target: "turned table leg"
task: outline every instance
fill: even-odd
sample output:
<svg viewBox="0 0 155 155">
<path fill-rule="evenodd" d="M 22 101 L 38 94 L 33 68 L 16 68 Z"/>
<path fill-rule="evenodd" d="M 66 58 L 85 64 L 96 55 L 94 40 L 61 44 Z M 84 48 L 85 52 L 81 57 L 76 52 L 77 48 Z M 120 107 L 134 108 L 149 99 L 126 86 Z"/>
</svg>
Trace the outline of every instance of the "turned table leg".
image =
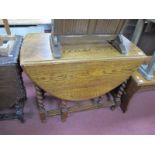
<svg viewBox="0 0 155 155">
<path fill-rule="evenodd" d="M 67 102 L 68 101 L 61 100 L 59 104 L 60 111 L 61 115 L 61 121 L 64 122 L 65 122 L 68 116 Z"/>
<path fill-rule="evenodd" d="M 37 86 L 35 86 L 36 90 L 37 106 L 38 105 L 40 116 L 40 118 L 43 122 L 46 118 L 46 111 L 43 103 L 44 95 L 44 91 L 40 88 Z"/>
<path fill-rule="evenodd" d="M 130 101 L 133 96 L 141 87 L 142 86 L 138 86 L 136 82 L 131 78 L 132 79 L 129 79 L 126 89 L 126 93 L 123 94 L 121 100 L 121 105 L 120 103 L 121 110 L 125 113 L 126 112 Z"/>
</svg>

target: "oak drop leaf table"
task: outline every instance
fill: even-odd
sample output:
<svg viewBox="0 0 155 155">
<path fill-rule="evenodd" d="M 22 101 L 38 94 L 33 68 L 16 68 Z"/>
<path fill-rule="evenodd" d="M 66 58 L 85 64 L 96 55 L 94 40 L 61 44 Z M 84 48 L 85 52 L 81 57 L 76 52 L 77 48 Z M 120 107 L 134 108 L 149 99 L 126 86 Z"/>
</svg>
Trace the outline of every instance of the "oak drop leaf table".
<svg viewBox="0 0 155 155">
<path fill-rule="evenodd" d="M 50 95 L 62 100 L 60 108 L 56 113 L 62 115 L 62 119 L 66 119 L 68 112 L 77 111 L 81 111 L 76 108 L 72 109 L 66 108 L 67 101 L 80 101 L 85 100 L 92 99 L 107 93 L 113 90 L 120 85 L 129 78 L 136 69 L 146 60 L 147 56 L 135 45 L 123 36 L 124 42 L 129 51 L 127 55 L 122 54 L 115 48 L 109 43 L 105 41 L 95 42 L 90 42 L 82 43 L 84 39 L 81 38 L 82 42 L 74 43 L 72 42 L 76 42 L 76 37 L 70 38 L 69 39 L 72 43 L 70 44 L 67 37 L 64 37 L 64 43 L 62 43 L 62 57 L 59 59 L 54 58 L 53 54 L 51 50 L 50 40 L 51 34 L 45 33 L 35 33 L 33 34 L 28 34 L 25 38 L 21 50 L 20 59 L 20 63 L 22 67 L 27 74 L 36 86 L 37 100 L 40 112 L 41 119 L 44 120 L 47 116 L 52 115 L 52 112 L 46 110 L 44 106 L 43 100 L 43 96 L 44 92 L 48 92 Z M 83 110 L 89 108 L 83 107 Z"/>
</svg>

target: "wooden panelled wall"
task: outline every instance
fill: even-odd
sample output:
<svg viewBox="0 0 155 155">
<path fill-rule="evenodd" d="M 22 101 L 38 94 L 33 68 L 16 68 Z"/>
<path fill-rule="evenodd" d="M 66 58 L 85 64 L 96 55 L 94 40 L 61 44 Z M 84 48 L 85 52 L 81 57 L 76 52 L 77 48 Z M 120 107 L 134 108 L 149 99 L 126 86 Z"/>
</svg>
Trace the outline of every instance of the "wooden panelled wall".
<svg viewBox="0 0 155 155">
<path fill-rule="evenodd" d="M 55 19 L 54 22 L 54 33 L 58 35 L 77 35 L 98 34 L 116 34 L 120 32 L 125 22 L 125 20 L 121 19 Z"/>
</svg>

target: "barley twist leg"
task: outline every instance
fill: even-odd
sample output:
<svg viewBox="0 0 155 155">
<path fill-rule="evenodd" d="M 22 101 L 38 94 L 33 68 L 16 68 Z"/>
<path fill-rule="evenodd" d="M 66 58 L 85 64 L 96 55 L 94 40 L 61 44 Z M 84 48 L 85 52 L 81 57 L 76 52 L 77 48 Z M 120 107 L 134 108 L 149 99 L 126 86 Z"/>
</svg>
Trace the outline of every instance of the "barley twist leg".
<svg viewBox="0 0 155 155">
<path fill-rule="evenodd" d="M 61 115 L 61 121 L 64 122 L 65 122 L 68 116 L 67 102 L 68 101 L 61 100 L 59 104 L 60 111 Z"/>
<path fill-rule="evenodd" d="M 37 106 L 38 105 L 40 116 L 40 118 L 43 122 L 46 118 L 46 111 L 45 107 L 43 103 L 44 95 L 44 91 L 40 88 L 37 86 L 35 86 L 36 90 Z"/>
</svg>

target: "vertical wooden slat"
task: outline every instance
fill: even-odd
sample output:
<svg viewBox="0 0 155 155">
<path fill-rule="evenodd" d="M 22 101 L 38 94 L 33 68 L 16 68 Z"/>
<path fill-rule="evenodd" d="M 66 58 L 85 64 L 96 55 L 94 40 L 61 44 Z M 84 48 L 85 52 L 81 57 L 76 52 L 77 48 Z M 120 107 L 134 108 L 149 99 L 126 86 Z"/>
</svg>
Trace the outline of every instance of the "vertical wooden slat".
<svg viewBox="0 0 155 155">
<path fill-rule="evenodd" d="M 56 34 L 65 35 L 79 35 L 96 34 L 113 34 L 120 33 L 122 27 L 125 20 L 115 19 L 60 19 L 58 20 L 59 19 L 55 20 L 55 32 Z"/>
<path fill-rule="evenodd" d="M 119 34 L 122 29 L 124 24 L 125 24 L 126 20 L 124 19 L 123 19 L 119 20 L 119 22 L 117 28 L 115 32 L 117 34 L 118 32 Z"/>
<path fill-rule="evenodd" d="M 5 29 L 7 33 L 7 35 L 11 35 L 10 27 L 7 19 L 2 19 L 2 20 L 4 24 Z"/>
<path fill-rule="evenodd" d="M 132 42 L 136 44 L 137 45 L 143 30 L 144 26 L 144 24 L 145 20 L 141 19 L 139 19 L 136 26 L 134 33 L 133 32 Z"/>
<path fill-rule="evenodd" d="M 89 34 L 93 34 L 95 30 L 97 21 L 96 19 L 91 19 L 93 20 L 89 20 L 88 28 L 87 29 L 87 33 Z"/>
</svg>

